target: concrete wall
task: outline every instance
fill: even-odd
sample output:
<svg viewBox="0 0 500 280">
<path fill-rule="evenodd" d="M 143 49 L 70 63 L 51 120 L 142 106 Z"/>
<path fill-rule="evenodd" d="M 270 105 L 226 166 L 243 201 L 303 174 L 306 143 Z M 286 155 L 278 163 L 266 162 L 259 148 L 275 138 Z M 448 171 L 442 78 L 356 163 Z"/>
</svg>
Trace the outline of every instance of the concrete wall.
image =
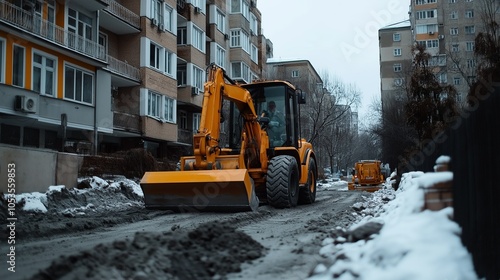
<svg viewBox="0 0 500 280">
<path fill-rule="evenodd" d="M 16 193 L 43 192 L 47 191 L 49 186 L 58 185 L 64 185 L 68 188 L 74 188 L 77 184 L 78 173 L 83 161 L 83 157 L 75 154 L 61 153 L 54 151 L 6 146 L 1 145 L 0 148 L 0 192 L 7 193 L 8 171 L 8 164 L 15 163 L 15 185 Z"/>
</svg>

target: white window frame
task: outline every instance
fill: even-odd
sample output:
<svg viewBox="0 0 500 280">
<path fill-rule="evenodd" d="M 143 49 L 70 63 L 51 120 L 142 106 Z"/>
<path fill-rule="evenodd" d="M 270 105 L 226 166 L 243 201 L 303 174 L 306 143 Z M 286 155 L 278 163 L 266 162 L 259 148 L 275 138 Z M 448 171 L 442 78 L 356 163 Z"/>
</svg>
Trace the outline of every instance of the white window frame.
<svg viewBox="0 0 500 280">
<path fill-rule="evenodd" d="M 185 87 L 187 84 L 188 78 L 187 64 L 178 64 L 180 65 L 176 65 L 176 70 L 177 86 L 180 87 Z"/>
<path fill-rule="evenodd" d="M 460 85 L 461 83 L 461 78 L 459 77 L 454 77 L 453 80 L 453 84 L 456 85 Z"/>
<path fill-rule="evenodd" d="M 394 72 L 401 72 L 402 70 L 402 64 L 400 63 L 395 63 L 394 65 L 393 63 L 393 68 Z"/>
<path fill-rule="evenodd" d="M 193 117 L 192 128 L 193 134 L 196 134 L 199 128 L 201 121 L 201 113 L 193 113 Z"/>
<path fill-rule="evenodd" d="M 92 105 L 94 100 L 95 77 L 95 74 L 87 70 L 73 65 L 65 62 L 64 69 L 64 100 L 69 100 L 80 103 Z M 68 92 L 66 91 L 68 86 L 67 81 L 67 71 L 68 67 L 74 71 L 75 78 L 78 78 L 78 72 L 80 72 L 82 76 L 82 88 L 81 99 L 77 99 L 75 95 L 75 90 L 76 82 L 73 86 L 73 96 L 69 96 Z M 83 87 L 85 86 L 84 80 L 86 76 L 91 78 L 90 92 L 90 96 L 91 100 L 90 102 L 84 100 L 85 93 L 87 93 Z M 73 80 L 74 83 L 77 80 Z"/>
<path fill-rule="evenodd" d="M 172 33 L 176 34 L 177 28 L 176 26 L 177 22 L 177 14 L 175 10 L 167 4 L 165 4 L 164 7 L 164 14 L 163 16 L 164 20 L 163 25 L 164 23 L 164 30 L 168 31 Z"/>
<path fill-rule="evenodd" d="M 394 56 L 400 56 L 402 55 L 401 50 L 401 48 L 394 48 L 393 52 Z"/>
<path fill-rule="evenodd" d="M 170 123 L 176 123 L 176 100 L 167 96 L 163 96 L 163 109 L 164 107 L 163 114 L 163 120 Z"/>
<path fill-rule="evenodd" d="M 162 103 L 162 94 L 154 92 L 150 90 L 148 90 L 147 95 L 147 100 L 146 115 L 154 118 L 161 119 Z"/>
<path fill-rule="evenodd" d="M 465 13 L 465 18 L 474 18 L 474 10 L 470 9 L 471 10 L 466 10 Z"/>
<path fill-rule="evenodd" d="M 292 78 L 295 78 L 299 77 L 299 70 L 292 70 L 291 75 Z"/>
<path fill-rule="evenodd" d="M 252 34 L 250 35 L 257 35 L 258 33 L 258 23 L 257 18 L 252 12 L 250 15 L 250 29 Z"/>
<path fill-rule="evenodd" d="M 183 46 L 188 44 L 188 30 L 187 26 L 181 26 L 177 28 L 177 45 L 181 45 Z"/>
<path fill-rule="evenodd" d="M 458 35 L 459 33 L 459 29 L 457 27 L 453 27 L 451 28 L 450 29 L 450 35 Z"/>
<path fill-rule="evenodd" d="M 199 50 L 204 53 L 205 51 L 205 32 L 201 29 L 195 25 L 191 23 L 188 32 L 190 31 L 191 35 L 190 37 L 188 33 L 188 39 L 189 37 L 191 42 L 190 42 L 193 47 Z"/>
<path fill-rule="evenodd" d="M 256 46 L 253 44 L 251 44 L 251 49 L 250 56 L 252 61 L 258 64 L 258 50 L 257 46 Z"/>
<path fill-rule="evenodd" d="M 213 61 L 219 66 L 225 69 L 226 67 L 226 50 L 220 45 L 215 42 L 212 42 L 211 45 L 212 54 L 211 55 L 213 59 L 210 60 Z"/>
<path fill-rule="evenodd" d="M 164 4 L 163 0 L 150 0 L 150 3 L 149 16 L 152 21 L 156 19 L 156 23 L 159 24 L 163 22 L 164 16 L 164 7 L 163 9 Z"/>
<path fill-rule="evenodd" d="M 466 44 L 466 50 L 467 52 L 471 52 L 474 51 L 475 43 L 474 41 L 467 41 Z"/>
<path fill-rule="evenodd" d="M 199 67 L 194 64 L 191 64 L 191 77 L 190 82 L 191 80 L 191 86 L 195 88 L 198 92 L 202 92 L 205 78 L 204 73 L 205 73 L 203 69 Z"/>
<path fill-rule="evenodd" d="M 32 57 L 32 90 L 39 93 L 39 94 L 44 95 L 55 97 L 56 95 L 56 89 L 57 67 L 57 57 L 52 56 L 46 53 L 42 52 L 38 50 L 33 50 Z M 34 80 L 35 67 L 40 69 L 40 89 L 35 89 Z M 52 93 L 46 93 L 47 85 L 48 80 L 47 75 L 49 72 L 52 73 L 52 77 L 51 81 L 52 87 L 51 89 Z M 35 57 L 36 55 L 41 57 L 42 59 L 41 63 L 35 62 Z M 47 63 L 48 60 L 52 61 L 52 67 L 48 66 Z"/>
<path fill-rule="evenodd" d="M 161 70 L 161 57 L 162 47 L 156 44 L 152 41 L 150 41 L 149 46 L 148 65 L 148 66 L 157 70 Z"/>
<path fill-rule="evenodd" d="M 393 40 L 394 42 L 398 42 L 401 41 L 401 34 L 399 33 L 393 33 Z"/>
<path fill-rule="evenodd" d="M 465 34 L 475 34 L 475 26 L 473 25 L 469 25 L 471 26 L 465 26 L 464 29 Z"/>
<path fill-rule="evenodd" d="M 460 48 L 459 43 L 454 43 L 453 42 L 451 51 L 454 52 L 459 52 L 460 50 Z"/>
<path fill-rule="evenodd" d="M 218 30 L 222 33 L 225 34 L 226 32 L 226 17 L 225 15 L 220 9 L 216 8 L 216 23 L 215 21 Z"/>
<path fill-rule="evenodd" d="M 452 19 L 458 19 L 458 13 L 457 11 L 453 11 L 449 14 L 449 18 Z"/>
<path fill-rule="evenodd" d="M 231 62 L 231 78 L 244 80 L 245 82 L 249 82 L 250 76 L 250 67 L 245 63 L 241 61 L 235 61 Z"/>
</svg>

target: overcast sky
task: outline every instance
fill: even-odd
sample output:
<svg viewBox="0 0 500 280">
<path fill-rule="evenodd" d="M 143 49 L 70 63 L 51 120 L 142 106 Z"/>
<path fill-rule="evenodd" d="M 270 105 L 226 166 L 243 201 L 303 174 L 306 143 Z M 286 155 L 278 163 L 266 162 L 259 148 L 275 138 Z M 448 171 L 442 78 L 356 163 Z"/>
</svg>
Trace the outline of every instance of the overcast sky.
<svg viewBox="0 0 500 280">
<path fill-rule="evenodd" d="M 408 19 L 409 0 L 387 0 L 382 1 L 362 0 L 335 1 L 329 0 L 258 0 L 257 5 L 262 14 L 262 26 L 264 36 L 272 41 L 274 48 L 274 58 L 288 59 L 293 58 L 309 60 L 319 74 L 326 72 L 338 78 L 345 83 L 354 83 L 363 94 L 362 106 L 359 110 L 361 123 L 364 116 L 369 113 L 368 108 L 374 98 L 380 99 L 380 81 L 378 39 L 378 29 L 393 23 Z"/>
</svg>

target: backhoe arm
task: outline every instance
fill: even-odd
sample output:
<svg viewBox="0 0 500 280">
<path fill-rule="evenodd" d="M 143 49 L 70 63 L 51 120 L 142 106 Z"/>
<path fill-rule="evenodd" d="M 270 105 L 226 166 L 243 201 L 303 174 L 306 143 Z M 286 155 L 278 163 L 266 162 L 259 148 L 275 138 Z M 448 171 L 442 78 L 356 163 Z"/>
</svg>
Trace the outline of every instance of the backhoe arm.
<svg viewBox="0 0 500 280">
<path fill-rule="evenodd" d="M 221 119 L 223 99 L 227 99 L 235 104 L 245 120 L 246 127 L 245 128 L 247 139 L 252 139 L 257 143 L 261 143 L 261 135 L 260 127 L 257 121 L 257 116 L 250 93 L 245 89 L 238 85 L 228 77 L 223 69 L 213 64 L 209 66 L 207 82 L 205 83 L 201 118 L 198 132 L 194 135 L 193 142 L 195 161 L 194 169 L 216 169 L 215 161 L 220 152 L 220 121 Z M 226 84 L 226 79 L 230 82 Z"/>
</svg>

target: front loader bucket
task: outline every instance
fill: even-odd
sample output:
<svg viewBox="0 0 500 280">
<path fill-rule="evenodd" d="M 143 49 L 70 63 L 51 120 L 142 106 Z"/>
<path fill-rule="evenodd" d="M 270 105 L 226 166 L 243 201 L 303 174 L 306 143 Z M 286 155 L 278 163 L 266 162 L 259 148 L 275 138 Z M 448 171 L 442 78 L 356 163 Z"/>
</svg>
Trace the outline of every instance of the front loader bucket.
<svg viewBox="0 0 500 280">
<path fill-rule="evenodd" d="M 253 181 L 245 169 L 226 169 L 222 170 L 202 170 L 153 172 L 146 172 L 141 180 L 140 184 L 144 194 L 145 205 L 147 208 L 166 209 L 177 211 L 246 211 L 250 210 L 254 211 L 258 208 L 259 202 L 255 193 Z"/>
</svg>

